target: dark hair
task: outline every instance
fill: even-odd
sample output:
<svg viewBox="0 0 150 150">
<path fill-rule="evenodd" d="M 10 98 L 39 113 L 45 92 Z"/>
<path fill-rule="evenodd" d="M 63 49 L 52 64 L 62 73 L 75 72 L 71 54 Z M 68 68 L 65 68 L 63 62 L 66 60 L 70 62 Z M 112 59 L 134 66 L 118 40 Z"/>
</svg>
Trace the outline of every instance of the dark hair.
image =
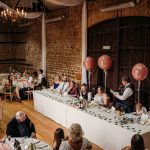
<svg viewBox="0 0 150 150">
<path fill-rule="evenodd" d="M 97 89 L 98 91 L 98 88 L 102 91 L 103 94 L 105 91 L 103 87 L 99 86 L 98 85 Z"/>
<path fill-rule="evenodd" d="M 86 83 L 82 83 L 84 84 L 81 84 L 81 86 L 85 86 L 86 88 L 87 84 Z"/>
<path fill-rule="evenodd" d="M 12 86 L 12 82 L 11 75 L 8 75 L 8 80 L 11 86 Z"/>
<path fill-rule="evenodd" d="M 43 70 L 41 68 L 40 71 L 41 75 L 43 72 Z"/>
<path fill-rule="evenodd" d="M 122 79 L 122 81 L 126 81 L 126 82 L 130 83 L 130 78 L 126 76 L 123 76 Z"/>
<path fill-rule="evenodd" d="M 57 144 L 56 148 L 59 149 L 59 145 L 60 146 L 62 141 L 64 138 L 64 133 L 63 129 L 59 128 L 58 127 L 55 131 L 54 136 L 54 140 L 55 140 Z"/>
<path fill-rule="evenodd" d="M 115 110 L 117 111 L 124 112 L 125 111 L 123 107 L 124 106 L 118 105 L 116 105 Z"/>
<path fill-rule="evenodd" d="M 141 135 L 137 134 L 136 134 L 132 137 L 131 142 L 131 150 L 145 150 L 144 141 Z"/>
<path fill-rule="evenodd" d="M 73 81 L 69 81 L 73 83 L 74 87 L 76 86 L 75 82 Z"/>
<path fill-rule="evenodd" d="M 33 75 L 34 77 L 38 77 L 38 73 L 35 71 L 34 70 Z"/>
</svg>

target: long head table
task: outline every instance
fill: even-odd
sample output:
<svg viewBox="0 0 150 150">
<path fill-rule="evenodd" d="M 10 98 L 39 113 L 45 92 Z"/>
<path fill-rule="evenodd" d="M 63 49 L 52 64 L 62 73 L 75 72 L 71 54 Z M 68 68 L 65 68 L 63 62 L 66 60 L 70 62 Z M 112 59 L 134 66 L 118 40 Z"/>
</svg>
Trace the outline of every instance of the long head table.
<svg viewBox="0 0 150 150">
<path fill-rule="evenodd" d="M 138 133 L 142 135 L 144 139 L 145 145 L 148 148 L 150 148 L 150 125 L 141 125 L 137 123 L 133 123 L 123 124 L 118 121 L 115 120 L 115 113 L 113 112 L 108 113 L 105 108 L 94 107 L 83 109 L 79 109 L 75 107 L 74 107 L 70 104 L 74 99 L 73 97 L 69 96 L 63 96 L 55 92 L 50 91 L 49 89 L 44 89 L 46 90 L 39 91 L 35 91 L 33 92 L 34 100 L 34 108 L 39 112 L 67 128 L 73 123 L 79 123 L 82 127 L 85 133 L 84 135 L 92 142 L 106 150 L 119 150 L 125 146 L 130 144 L 131 139 L 133 135 Z M 127 114 L 128 117 L 133 117 L 132 114 Z"/>
</svg>

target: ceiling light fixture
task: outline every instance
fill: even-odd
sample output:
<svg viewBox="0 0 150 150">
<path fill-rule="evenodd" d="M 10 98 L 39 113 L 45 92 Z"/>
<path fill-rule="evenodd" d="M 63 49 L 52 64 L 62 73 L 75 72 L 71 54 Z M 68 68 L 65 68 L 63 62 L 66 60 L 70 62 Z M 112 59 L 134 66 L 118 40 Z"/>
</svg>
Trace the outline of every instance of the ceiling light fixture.
<svg viewBox="0 0 150 150">
<path fill-rule="evenodd" d="M 24 17 L 25 19 L 26 13 L 23 9 L 21 10 L 18 9 L 18 8 L 15 10 L 11 10 L 13 9 L 9 10 L 8 8 L 0 12 L 0 19 L 3 23 L 12 22 L 20 22 Z"/>
</svg>

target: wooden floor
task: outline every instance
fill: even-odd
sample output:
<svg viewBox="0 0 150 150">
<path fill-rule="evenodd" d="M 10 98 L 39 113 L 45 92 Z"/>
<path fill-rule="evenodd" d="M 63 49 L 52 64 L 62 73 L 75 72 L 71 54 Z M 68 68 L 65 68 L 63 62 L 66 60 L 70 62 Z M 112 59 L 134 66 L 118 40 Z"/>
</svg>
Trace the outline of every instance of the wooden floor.
<svg viewBox="0 0 150 150">
<path fill-rule="evenodd" d="M 16 101 L 12 102 L 6 101 L 4 103 L 4 114 L 3 118 L 0 122 L 0 138 L 4 137 L 5 135 L 6 125 L 10 119 L 14 116 L 17 111 L 21 110 L 25 112 L 33 123 L 35 124 L 37 134 L 37 138 L 46 142 L 52 145 L 53 141 L 53 135 L 56 128 L 63 128 L 65 132 L 65 134 L 67 133 L 67 129 L 56 123 L 34 110 L 33 103 L 33 101 L 31 100 L 28 102 L 27 100 L 20 103 Z M 94 145 L 93 146 L 93 150 L 102 150 L 102 149 Z"/>
</svg>

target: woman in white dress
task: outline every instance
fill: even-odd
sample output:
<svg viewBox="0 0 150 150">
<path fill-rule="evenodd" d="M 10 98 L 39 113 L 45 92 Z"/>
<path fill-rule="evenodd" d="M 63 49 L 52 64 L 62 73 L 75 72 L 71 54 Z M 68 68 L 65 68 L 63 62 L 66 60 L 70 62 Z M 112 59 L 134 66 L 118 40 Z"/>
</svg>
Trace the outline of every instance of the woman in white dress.
<svg viewBox="0 0 150 150">
<path fill-rule="evenodd" d="M 98 86 L 97 90 L 97 94 L 95 95 L 94 100 L 96 102 L 100 105 L 104 107 L 109 107 L 110 105 L 109 97 L 108 96 L 105 92 L 103 88 L 100 86 Z"/>
<path fill-rule="evenodd" d="M 88 150 L 92 149 L 92 145 L 87 139 L 83 137 L 83 132 L 81 126 L 79 124 L 75 123 L 74 125 L 73 123 L 69 129 L 69 132 L 67 138 L 63 141 L 62 142 L 59 148 L 59 150 Z"/>
</svg>

